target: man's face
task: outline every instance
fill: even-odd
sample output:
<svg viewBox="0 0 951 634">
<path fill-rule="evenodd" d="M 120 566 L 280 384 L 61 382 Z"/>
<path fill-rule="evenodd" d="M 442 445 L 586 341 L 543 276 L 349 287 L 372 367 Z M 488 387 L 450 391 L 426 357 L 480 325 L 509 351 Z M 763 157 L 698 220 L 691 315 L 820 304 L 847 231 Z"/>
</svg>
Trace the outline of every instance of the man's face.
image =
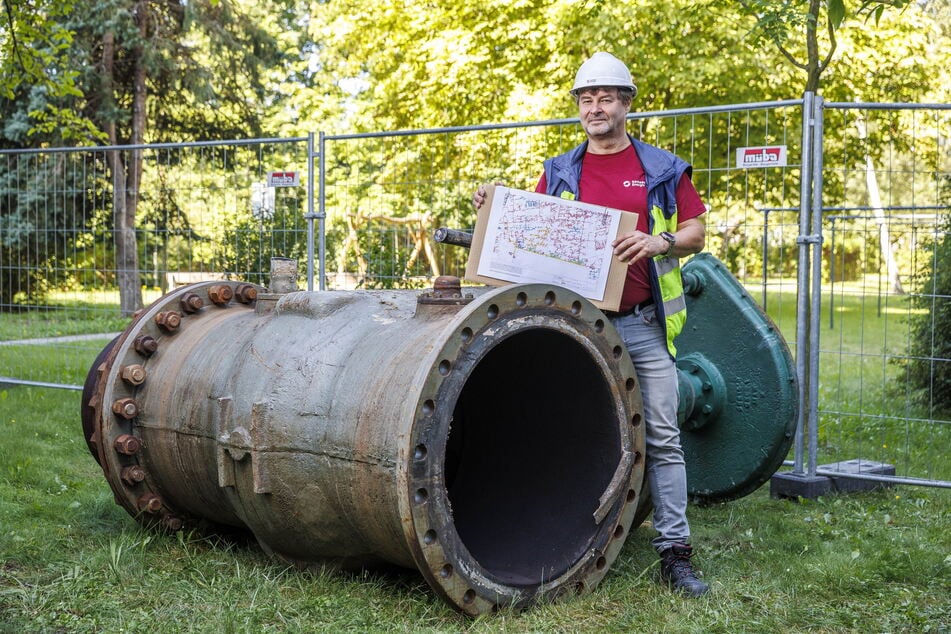
<svg viewBox="0 0 951 634">
<path fill-rule="evenodd" d="M 626 134 L 625 119 L 630 107 L 630 100 L 622 98 L 618 93 L 617 88 L 599 88 L 585 89 L 579 96 L 578 103 L 581 125 L 589 138 L 607 138 L 620 137 Z"/>
</svg>

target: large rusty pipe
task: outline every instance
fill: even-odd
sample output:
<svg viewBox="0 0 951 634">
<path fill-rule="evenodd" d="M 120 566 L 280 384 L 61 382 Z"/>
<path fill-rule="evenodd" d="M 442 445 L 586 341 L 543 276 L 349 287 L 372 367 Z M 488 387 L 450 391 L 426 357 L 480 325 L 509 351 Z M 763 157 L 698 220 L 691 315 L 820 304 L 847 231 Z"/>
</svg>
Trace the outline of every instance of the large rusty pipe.
<svg viewBox="0 0 951 634">
<path fill-rule="evenodd" d="M 391 291 L 273 292 L 246 284 L 211 282 L 179 288 L 151 305 L 115 340 L 92 368 L 84 402 L 84 430 L 118 502 L 141 521 L 175 530 L 205 522 L 247 528 L 269 553 L 304 566 L 329 562 L 351 567 L 386 562 L 419 569 L 432 587 L 452 605 L 473 616 L 500 606 L 520 606 L 595 587 L 607 572 L 631 528 L 644 477 L 642 403 L 634 369 L 618 335 L 603 314 L 581 296 L 560 287 L 536 284 L 477 290 L 463 298 L 454 280 L 444 281 L 433 292 Z"/>
</svg>

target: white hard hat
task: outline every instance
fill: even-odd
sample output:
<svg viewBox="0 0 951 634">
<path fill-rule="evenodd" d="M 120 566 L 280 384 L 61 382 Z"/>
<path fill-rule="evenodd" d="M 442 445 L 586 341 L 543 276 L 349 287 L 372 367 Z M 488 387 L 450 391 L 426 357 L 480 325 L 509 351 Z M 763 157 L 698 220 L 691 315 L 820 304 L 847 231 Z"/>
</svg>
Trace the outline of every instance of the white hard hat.
<svg viewBox="0 0 951 634">
<path fill-rule="evenodd" d="M 597 52 L 582 64 L 577 72 L 571 94 L 576 97 L 582 89 L 596 87 L 615 87 L 632 89 L 636 97 L 637 89 L 632 80 L 632 76 L 624 63 L 613 55 L 606 52 Z"/>
</svg>

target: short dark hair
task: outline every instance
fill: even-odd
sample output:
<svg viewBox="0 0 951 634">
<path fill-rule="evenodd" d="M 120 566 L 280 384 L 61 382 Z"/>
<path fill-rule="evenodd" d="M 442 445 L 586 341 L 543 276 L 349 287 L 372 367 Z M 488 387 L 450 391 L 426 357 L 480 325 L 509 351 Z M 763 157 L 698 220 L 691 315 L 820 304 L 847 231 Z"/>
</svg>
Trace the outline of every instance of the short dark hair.
<svg viewBox="0 0 951 634">
<path fill-rule="evenodd" d="M 592 86 L 570 91 L 577 104 L 579 102 L 581 94 L 589 90 L 594 90 L 608 88 L 616 88 L 619 98 L 631 101 L 636 94 L 636 88 L 612 86 Z"/>
</svg>

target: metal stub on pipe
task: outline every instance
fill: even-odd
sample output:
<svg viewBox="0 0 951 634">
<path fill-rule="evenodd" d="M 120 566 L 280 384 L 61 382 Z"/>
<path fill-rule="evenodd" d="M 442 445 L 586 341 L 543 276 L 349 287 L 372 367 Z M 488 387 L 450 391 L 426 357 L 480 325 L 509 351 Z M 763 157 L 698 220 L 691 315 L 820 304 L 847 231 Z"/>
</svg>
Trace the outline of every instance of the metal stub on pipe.
<svg viewBox="0 0 951 634">
<path fill-rule="evenodd" d="M 440 227 L 435 230 L 433 235 L 435 242 L 470 248 L 472 240 L 472 233 L 448 228 L 444 227 Z"/>
<path fill-rule="evenodd" d="M 297 278 L 298 274 L 298 270 L 297 261 L 293 259 L 275 257 L 270 260 L 271 268 L 270 281 L 268 287 L 269 293 L 280 294 L 284 294 L 294 292 L 298 290 Z"/>
<path fill-rule="evenodd" d="M 799 389 L 791 354 L 777 327 L 720 261 L 708 254 L 700 254 L 685 265 L 683 272 L 688 287 L 686 327 L 676 341 L 682 395 L 681 410 L 681 438 L 685 455 L 689 496 L 696 502 L 726 501 L 748 495 L 768 480 L 785 458 L 791 445 L 798 417 Z M 711 323 L 729 325 L 722 327 L 710 327 Z"/>
<path fill-rule="evenodd" d="M 417 300 L 418 304 L 423 305 L 458 306 L 467 304 L 473 300 L 474 296 L 470 293 L 463 294 L 461 285 L 461 281 L 459 277 L 451 276 L 439 276 L 434 281 L 432 290 L 424 293 L 420 294 Z"/>
</svg>

